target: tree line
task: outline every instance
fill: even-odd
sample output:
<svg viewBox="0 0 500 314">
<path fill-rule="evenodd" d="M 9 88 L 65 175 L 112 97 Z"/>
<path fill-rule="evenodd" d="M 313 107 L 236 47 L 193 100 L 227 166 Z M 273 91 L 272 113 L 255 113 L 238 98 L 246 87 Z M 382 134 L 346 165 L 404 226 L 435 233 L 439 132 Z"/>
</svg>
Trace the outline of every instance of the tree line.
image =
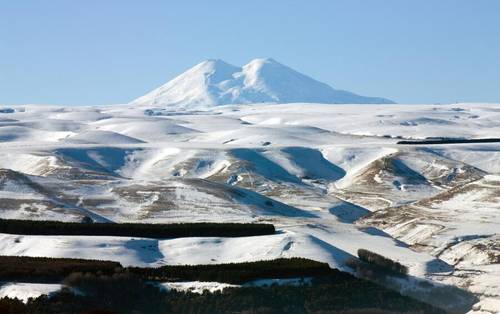
<svg viewBox="0 0 500 314">
<path fill-rule="evenodd" d="M 201 294 L 179 291 L 161 289 L 159 286 L 130 273 L 125 273 L 112 275 L 74 274 L 65 280 L 66 288 L 49 297 L 44 296 L 28 300 L 27 305 L 15 299 L 0 298 L 0 312 L 6 314 L 28 313 L 33 314 L 58 313 L 62 314 L 77 313 L 109 314 L 118 313 L 124 314 L 141 313 L 155 314 L 174 313 L 196 313 L 203 314 L 226 313 L 264 314 L 279 313 L 314 313 L 318 314 L 335 313 L 353 314 L 370 313 L 374 314 L 405 313 L 421 314 L 446 313 L 441 310 L 412 299 L 368 281 L 356 278 L 349 274 L 338 271 L 314 280 L 311 284 L 298 286 L 282 286 L 227 288 L 220 292 L 211 293 L 207 291 Z M 71 292 L 78 290 L 78 294 Z"/>
<path fill-rule="evenodd" d="M 169 265 L 156 268 L 149 268 L 129 267 L 127 270 L 131 273 L 138 275 L 148 280 L 163 281 L 189 281 L 193 280 L 202 281 L 214 281 L 227 283 L 240 284 L 248 281 L 265 278 L 292 278 L 325 276 L 338 270 L 331 269 L 327 263 L 323 263 L 303 258 L 279 258 L 279 259 L 251 262 L 203 265 Z"/>
<path fill-rule="evenodd" d="M 422 140 L 406 140 L 398 141 L 397 144 L 404 145 L 412 145 L 447 144 L 457 144 L 478 143 L 496 143 L 500 142 L 500 138 L 479 138 L 475 139 L 455 138 L 429 138 Z"/>
<path fill-rule="evenodd" d="M 0 281 L 17 281 L 36 282 L 59 283 L 67 276 L 73 273 L 86 273 L 100 275 L 110 275 L 127 273 L 135 275 L 145 280 L 158 281 L 189 281 L 193 280 L 204 281 L 215 281 L 229 283 L 243 283 L 248 281 L 266 278 L 292 278 L 324 276 L 337 271 L 330 268 L 328 264 L 302 258 L 282 258 L 270 260 L 251 262 L 204 265 L 169 265 L 158 267 L 143 268 L 137 267 L 124 267 L 118 262 L 108 261 L 62 258 L 29 257 L 21 256 L 0 256 Z"/>
<path fill-rule="evenodd" d="M 273 224 L 257 223 L 184 223 L 160 224 L 122 223 L 81 223 L 75 222 L 43 221 L 4 219 L 0 219 L 0 233 L 31 235 L 71 235 L 94 236 L 119 236 L 134 237 L 157 238 L 201 237 L 237 237 L 267 235 L 275 234 L 275 228 Z"/>
<path fill-rule="evenodd" d="M 120 263 L 111 261 L 92 260 L 65 258 L 31 257 L 19 256 L 0 256 L 0 281 L 42 282 L 51 283 L 59 283 L 67 276 L 75 272 L 81 272 L 108 275 L 111 275 L 124 269 Z"/>
<path fill-rule="evenodd" d="M 123 267 L 120 263 L 111 261 L 63 258 L 32 257 L 20 256 L 0 256 L 0 281 L 59 282 L 72 273 L 79 272 L 112 275 L 118 273 L 129 273 L 139 276 L 145 280 L 158 281 L 214 281 L 238 284 L 253 280 L 265 278 L 281 278 L 320 277 L 338 271 L 330 268 L 328 264 L 304 258 L 280 258 L 272 260 L 265 260 L 252 262 L 217 264 L 195 265 L 167 265 L 159 267 Z M 348 266 L 356 270 L 360 276 L 367 277 L 391 275 L 404 276 L 408 273 L 407 267 L 373 252 L 361 248 L 358 252 L 359 260 L 353 259 L 347 262 Z"/>
<path fill-rule="evenodd" d="M 384 270 L 392 272 L 396 274 L 403 275 L 408 275 L 408 268 L 400 263 L 392 260 L 381 255 L 365 249 L 359 249 L 357 252 L 359 259 L 363 261 L 376 266 Z"/>
</svg>

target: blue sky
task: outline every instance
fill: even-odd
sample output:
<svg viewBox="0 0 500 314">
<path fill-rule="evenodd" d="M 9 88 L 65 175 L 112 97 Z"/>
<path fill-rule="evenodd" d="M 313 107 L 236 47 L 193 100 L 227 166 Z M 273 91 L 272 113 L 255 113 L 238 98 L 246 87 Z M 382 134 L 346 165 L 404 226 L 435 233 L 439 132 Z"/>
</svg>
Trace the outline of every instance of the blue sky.
<svg viewBox="0 0 500 314">
<path fill-rule="evenodd" d="M 365 95 L 387 97 L 401 103 L 500 102 L 500 0 L 394 0 L 240 1 L 228 0 L 198 1 L 66 0 L 0 0 L 0 103 L 7 104 L 39 103 L 77 105 L 111 104 L 127 102 L 162 84 L 204 59 L 218 58 L 240 66 L 257 57 L 271 57 L 301 72 L 335 87 Z"/>
</svg>

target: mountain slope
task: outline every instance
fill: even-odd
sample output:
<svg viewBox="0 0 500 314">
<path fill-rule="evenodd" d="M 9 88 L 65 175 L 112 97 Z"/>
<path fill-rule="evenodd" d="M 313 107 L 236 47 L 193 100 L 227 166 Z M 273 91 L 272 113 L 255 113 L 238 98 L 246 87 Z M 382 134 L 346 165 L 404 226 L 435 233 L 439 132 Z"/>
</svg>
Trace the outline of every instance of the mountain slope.
<svg viewBox="0 0 500 314">
<path fill-rule="evenodd" d="M 342 90 L 336 90 L 328 85 L 315 80 L 269 58 L 270 59 L 255 59 L 241 68 L 229 64 L 221 60 L 207 60 L 197 65 L 165 84 L 132 102 L 137 105 L 170 106 L 183 108 L 206 107 L 229 104 L 266 103 L 292 103 L 296 102 L 327 103 L 394 103 L 388 99 L 373 97 L 366 97 Z"/>
</svg>

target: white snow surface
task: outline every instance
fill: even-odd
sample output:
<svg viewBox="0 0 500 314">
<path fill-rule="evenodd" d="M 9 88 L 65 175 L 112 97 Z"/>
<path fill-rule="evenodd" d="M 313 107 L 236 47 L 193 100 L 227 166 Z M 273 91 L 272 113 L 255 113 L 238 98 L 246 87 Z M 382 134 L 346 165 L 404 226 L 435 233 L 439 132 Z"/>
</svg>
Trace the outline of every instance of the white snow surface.
<svg viewBox="0 0 500 314">
<path fill-rule="evenodd" d="M 498 258 L 500 219 L 500 143 L 410 146 L 395 144 L 399 139 L 420 139 L 430 137 L 491 138 L 500 136 L 500 104 L 406 105 L 341 105 L 302 103 L 228 105 L 175 111 L 161 100 L 155 104 L 148 100 L 125 105 L 91 107 L 15 106 L 0 115 L 0 218 L 79 221 L 85 216 L 104 222 L 268 222 L 276 225 L 278 233 L 267 236 L 232 238 L 194 238 L 160 239 L 104 237 L 0 235 L 0 255 L 96 258 L 118 261 L 125 265 L 149 266 L 238 262 L 298 256 L 326 262 L 334 267 L 353 272 L 345 263 L 361 248 L 381 253 L 408 266 L 412 278 L 460 287 L 478 296 L 479 301 L 472 310 L 478 313 L 492 312 L 500 297 Z M 239 73 L 241 81 L 253 88 L 267 88 L 267 76 L 254 74 L 274 66 L 272 60 L 258 60 L 242 68 L 224 65 L 225 72 L 215 71 L 207 78 L 230 90 L 227 76 Z M 196 69 L 207 71 L 207 63 Z M 194 90 L 192 99 L 198 99 L 199 93 Z"/>
<path fill-rule="evenodd" d="M 382 98 L 360 96 L 350 92 L 335 89 L 298 72 L 270 58 L 265 59 L 254 59 L 242 67 L 237 67 L 217 59 L 202 62 L 163 85 L 147 94 L 133 101 L 131 104 L 155 106 L 168 106 L 178 108 L 194 108 L 230 104 L 263 103 L 288 103 L 299 102 L 322 103 L 392 103 L 392 101 Z"/>
<path fill-rule="evenodd" d="M 0 298 L 8 297 L 11 298 L 16 298 L 24 302 L 27 302 L 29 298 L 36 298 L 42 295 L 49 295 L 61 289 L 63 285 L 57 284 L 28 283 L 0 283 Z"/>
<path fill-rule="evenodd" d="M 179 282 L 163 282 L 160 286 L 168 290 L 188 291 L 190 292 L 202 294 L 205 291 L 213 292 L 217 291 L 221 291 L 227 288 L 247 287 L 252 286 L 260 286 L 283 285 L 289 285 L 294 286 L 305 285 L 310 284 L 311 278 L 298 278 L 276 279 L 261 279 L 252 281 L 239 285 L 216 282 L 193 281 Z"/>
</svg>

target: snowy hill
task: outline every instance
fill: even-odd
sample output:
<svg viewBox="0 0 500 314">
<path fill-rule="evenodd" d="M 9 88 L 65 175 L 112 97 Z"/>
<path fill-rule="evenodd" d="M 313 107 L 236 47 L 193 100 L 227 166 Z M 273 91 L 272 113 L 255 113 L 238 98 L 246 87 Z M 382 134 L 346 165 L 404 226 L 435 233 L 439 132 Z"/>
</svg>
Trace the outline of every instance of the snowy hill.
<svg viewBox="0 0 500 314">
<path fill-rule="evenodd" d="M 183 108 L 206 107 L 229 104 L 268 103 L 295 103 L 299 102 L 318 103 L 333 103 L 384 104 L 393 103 L 392 101 L 384 98 L 361 96 L 347 91 L 334 89 L 328 85 L 315 80 L 292 69 L 272 59 L 255 59 L 240 68 L 229 64 L 221 60 L 207 60 L 197 65 L 165 84 L 145 95 L 133 101 L 132 104 L 155 106 L 170 106 Z"/>
<path fill-rule="evenodd" d="M 206 110 L 173 110 L 169 107 L 119 105 L 96 107 L 64 107 L 33 105 L 15 106 L 0 115 L 0 219 L 55 220 L 79 222 L 87 217 L 99 222 L 171 223 L 176 222 L 267 222 L 277 226 L 277 234 L 242 238 L 202 237 L 162 239 L 88 236 L 43 236 L 0 234 L 0 255 L 90 258 L 119 261 L 125 265 L 148 266 L 242 262 L 287 257 L 304 257 L 326 262 L 331 266 L 353 272 L 345 261 L 356 256 L 359 248 L 372 250 L 408 266 L 412 281 L 397 281 L 390 287 L 455 313 L 464 313 L 471 293 L 480 298 L 470 313 L 500 313 L 500 233 L 500 143 L 485 143 L 402 145 L 397 141 L 440 137 L 473 139 L 498 137 L 500 133 L 500 104 L 399 105 L 342 105 L 295 103 L 291 104 L 242 104 L 213 107 Z M 226 72 L 215 71 L 206 79 L 221 86 L 235 73 L 246 73 L 247 85 L 279 90 L 264 66 L 255 62 L 242 70 L 223 63 Z M 55 287 L 24 286 L 12 283 L 1 287 L 0 294 L 23 297 Z M 191 89 L 190 100 L 202 95 L 212 102 L 214 96 L 203 89 Z M 205 63 L 192 71 L 206 71 L 210 64 Z M 179 92 L 178 104 L 186 94 L 187 87 Z M 439 297 L 429 289 L 429 282 L 438 289 Z M 186 79 L 186 87 L 194 82 Z M 181 84 L 181 76 L 174 85 Z M 249 75 L 261 71 L 265 74 Z"/>
</svg>

